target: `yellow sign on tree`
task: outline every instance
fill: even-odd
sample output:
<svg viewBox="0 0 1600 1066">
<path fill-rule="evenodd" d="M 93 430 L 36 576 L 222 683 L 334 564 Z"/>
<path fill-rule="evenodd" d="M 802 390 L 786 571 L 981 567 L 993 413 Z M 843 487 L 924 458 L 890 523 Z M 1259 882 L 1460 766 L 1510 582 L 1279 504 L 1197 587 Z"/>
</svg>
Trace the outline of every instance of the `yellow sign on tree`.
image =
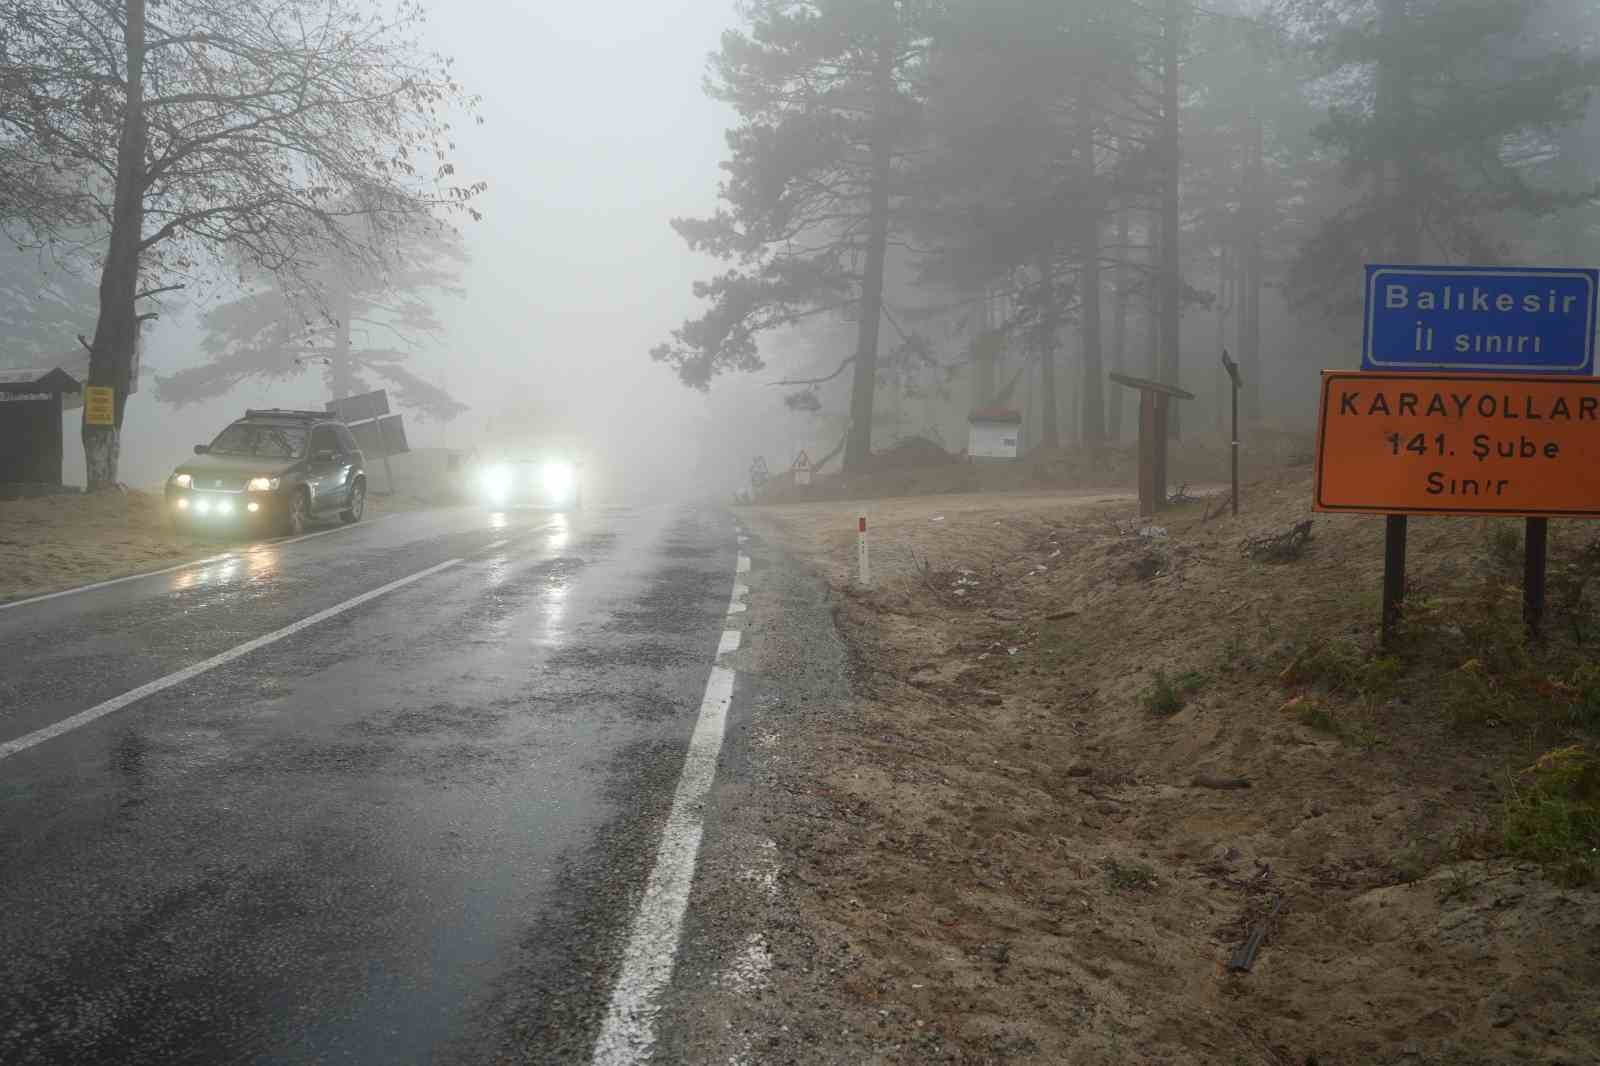
<svg viewBox="0 0 1600 1066">
<path fill-rule="evenodd" d="M 109 386 L 89 386 L 85 388 L 84 417 L 85 425 L 108 426 L 114 425 L 115 418 L 114 389 Z"/>
</svg>

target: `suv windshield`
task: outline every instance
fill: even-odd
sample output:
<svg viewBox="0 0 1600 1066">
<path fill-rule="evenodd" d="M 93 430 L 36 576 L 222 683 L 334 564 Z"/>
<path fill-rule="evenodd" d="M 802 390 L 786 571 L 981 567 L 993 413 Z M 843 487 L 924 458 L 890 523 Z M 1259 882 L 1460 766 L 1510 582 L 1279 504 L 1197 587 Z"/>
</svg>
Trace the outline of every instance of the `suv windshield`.
<svg viewBox="0 0 1600 1066">
<path fill-rule="evenodd" d="M 231 425 L 220 434 L 210 446 L 209 453 L 216 454 L 288 459 L 303 457 L 306 448 L 308 433 L 306 428 L 292 425 L 249 423 L 240 422 Z"/>
</svg>

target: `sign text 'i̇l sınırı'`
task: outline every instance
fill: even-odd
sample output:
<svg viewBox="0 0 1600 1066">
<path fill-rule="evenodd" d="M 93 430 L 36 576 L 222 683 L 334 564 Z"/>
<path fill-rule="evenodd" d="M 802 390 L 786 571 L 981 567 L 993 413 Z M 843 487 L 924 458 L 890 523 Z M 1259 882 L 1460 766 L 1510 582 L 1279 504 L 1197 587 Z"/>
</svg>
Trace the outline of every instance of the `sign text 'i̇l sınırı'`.
<svg viewBox="0 0 1600 1066">
<path fill-rule="evenodd" d="M 1365 337 L 1362 370 L 1498 371 L 1511 373 L 1590 374 L 1594 369 L 1597 294 L 1600 290 L 1600 271 L 1580 269 L 1368 266 L 1367 273 Z"/>
</svg>

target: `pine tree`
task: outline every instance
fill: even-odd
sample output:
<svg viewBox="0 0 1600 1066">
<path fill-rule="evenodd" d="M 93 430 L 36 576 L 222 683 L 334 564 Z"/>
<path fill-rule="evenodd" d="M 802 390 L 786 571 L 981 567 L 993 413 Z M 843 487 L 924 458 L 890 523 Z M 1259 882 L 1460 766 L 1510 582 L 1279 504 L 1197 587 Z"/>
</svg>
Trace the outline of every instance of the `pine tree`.
<svg viewBox="0 0 1600 1066">
<path fill-rule="evenodd" d="M 869 460 L 886 266 L 891 236 L 901 228 L 902 176 L 907 151 L 919 140 L 918 76 L 924 57 L 932 0 L 749 0 L 741 9 L 746 27 L 726 33 L 713 60 L 709 92 L 734 107 L 741 123 L 726 134 L 730 150 L 720 195 L 723 205 L 711 219 L 677 219 L 672 225 L 692 248 L 738 264 L 732 269 L 696 286 L 696 296 L 710 302 L 710 310 L 673 332 L 673 340 L 652 350 L 652 358 L 672 366 L 686 385 L 704 390 L 720 372 L 761 370 L 758 335 L 817 313 L 851 307 L 858 317 L 857 347 L 841 366 L 853 364 L 850 432 L 845 454 L 846 470 L 858 470 Z"/>
<path fill-rule="evenodd" d="M 248 379 L 285 380 L 319 364 L 331 396 L 337 400 L 368 388 L 374 376 L 396 391 L 396 404 L 445 421 L 467 409 L 444 390 L 411 372 L 403 363 L 423 341 L 436 338 L 443 330 L 429 297 L 460 294 L 460 269 L 467 259 L 458 235 L 447 229 L 430 227 L 409 232 L 384 267 L 330 255 L 317 270 L 302 272 L 301 285 L 290 286 L 282 279 L 266 274 L 246 294 L 204 313 L 202 348 L 211 361 L 158 378 L 158 399 L 176 406 L 222 396 Z"/>
</svg>

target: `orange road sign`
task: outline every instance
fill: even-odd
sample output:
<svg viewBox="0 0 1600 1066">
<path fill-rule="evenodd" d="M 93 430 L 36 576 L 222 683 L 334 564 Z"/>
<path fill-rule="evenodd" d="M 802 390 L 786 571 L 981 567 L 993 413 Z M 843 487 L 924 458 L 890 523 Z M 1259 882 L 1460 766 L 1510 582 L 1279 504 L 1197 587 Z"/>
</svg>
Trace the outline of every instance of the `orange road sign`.
<svg viewBox="0 0 1600 1066">
<path fill-rule="evenodd" d="M 1316 459 L 1314 509 L 1321 511 L 1391 514 L 1557 517 L 1600 517 L 1600 377 L 1388 373 L 1324 371 Z"/>
</svg>

